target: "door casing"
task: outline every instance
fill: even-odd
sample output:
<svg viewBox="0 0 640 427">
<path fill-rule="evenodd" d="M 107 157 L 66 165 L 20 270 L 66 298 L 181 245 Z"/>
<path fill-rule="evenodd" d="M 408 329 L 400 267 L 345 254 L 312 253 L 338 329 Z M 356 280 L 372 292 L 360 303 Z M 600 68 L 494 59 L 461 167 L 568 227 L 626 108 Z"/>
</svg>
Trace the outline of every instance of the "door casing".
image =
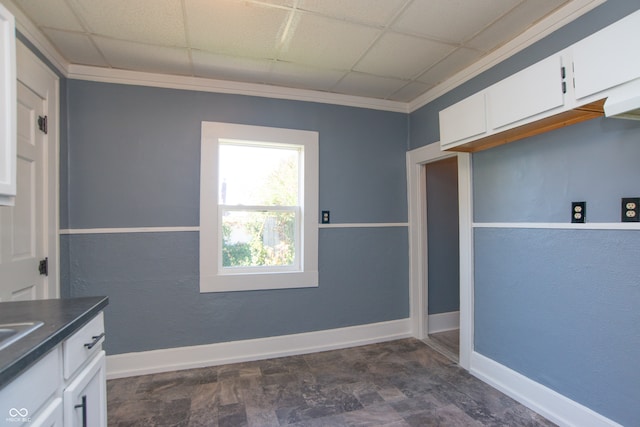
<svg viewBox="0 0 640 427">
<path fill-rule="evenodd" d="M 472 213 L 472 166 L 470 154 L 446 152 L 441 151 L 439 141 L 407 152 L 406 159 L 409 224 L 410 312 L 411 333 L 415 338 L 422 339 L 427 337 L 428 331 L 427 318 L 424 314 L 428 305 L 426 288 L 427 284 L 426 207 L 426 193 L 425 164 L 457 155 L 458 165 L 460 263 L 460 351 L 459 364 L 465 369 L 469 370 L 473 343 L 473 252 Z"/>
</svg>

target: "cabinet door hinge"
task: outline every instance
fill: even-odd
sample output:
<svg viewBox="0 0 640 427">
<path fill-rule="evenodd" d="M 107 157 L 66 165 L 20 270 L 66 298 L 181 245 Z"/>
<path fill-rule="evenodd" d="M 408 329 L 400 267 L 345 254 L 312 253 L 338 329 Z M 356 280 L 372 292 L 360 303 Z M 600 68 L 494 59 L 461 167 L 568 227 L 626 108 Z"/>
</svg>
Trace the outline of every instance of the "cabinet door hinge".
<svg viewBox="0 0 640 427">
<path fill-rule="evenodd" d="M 46 258 L 40 261 L 39 264 L 38 270 L 39 270 L 40 275 L 48 276 L 48 257 L 46 257 Z"/>
<path fill-rule="evenodd" d="M 46 116 L 39 116 L 38 119 L 38 126 L 39 130 L 46 134 L 48 133 L 48 117 Z"/>
</svg>

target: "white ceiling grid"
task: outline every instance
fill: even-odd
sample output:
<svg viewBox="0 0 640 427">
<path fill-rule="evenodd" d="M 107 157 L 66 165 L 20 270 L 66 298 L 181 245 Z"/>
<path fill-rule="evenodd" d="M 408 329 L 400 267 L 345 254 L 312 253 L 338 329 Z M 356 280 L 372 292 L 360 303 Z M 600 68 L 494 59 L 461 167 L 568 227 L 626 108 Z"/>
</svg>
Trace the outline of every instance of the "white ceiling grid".
<svg viewBox="0 0 640 427">
<path fill-rule="evenodd" d="M 73 64 L 274 85 L 403 102 L 410 102 L 449 77 L 511 40 L 571 0 L 62 0 L 14 0 L 17 5 L 47 37 L 63 57 Z"/>
</svg>

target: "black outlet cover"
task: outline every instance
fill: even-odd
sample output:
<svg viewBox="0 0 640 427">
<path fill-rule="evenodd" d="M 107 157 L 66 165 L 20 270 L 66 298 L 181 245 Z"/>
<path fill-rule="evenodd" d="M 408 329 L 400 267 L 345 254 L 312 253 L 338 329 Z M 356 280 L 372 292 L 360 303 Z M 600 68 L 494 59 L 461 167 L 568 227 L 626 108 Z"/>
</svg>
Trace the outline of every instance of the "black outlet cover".
<svg viewBox="0 0 640 427">
<path fill-rule="evenodd" d="M 586 217 L 586 202 L 582 201 L 583 202 L 572 202 L 571 223 L 585 223 Z"/>
<path fill-rule="evenodd" d="M 323 224 L 329 224 L 330 222 L 330 211 L 326 210 L 324 211 L 322 211 L 321 222 Z"/>
<path fill-rule="evenodd" d="M 640 198 L 621 198 L 621 222 L 640 222 Z"/>
</svg>

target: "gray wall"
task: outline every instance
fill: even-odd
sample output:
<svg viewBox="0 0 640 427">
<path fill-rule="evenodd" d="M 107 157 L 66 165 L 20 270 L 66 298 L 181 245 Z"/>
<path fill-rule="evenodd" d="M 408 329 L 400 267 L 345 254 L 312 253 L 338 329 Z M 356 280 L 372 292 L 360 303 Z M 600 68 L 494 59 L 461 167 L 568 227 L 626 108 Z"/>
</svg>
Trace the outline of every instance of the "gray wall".
<svg viewBox="0 0 640 427">
<path fill-rule="evenodd" d="M 457 162 L 458 158 L 454 157 L 431 163 L 426 164 L 427 218 L 428 314 L 436 314 L 450 312 L 459 310 L 459 232 Z"/>
<path fill-rule="evenodd" d="M 639 231 L 559 229 L 476 228 L 474 233 L 475 271 L 474 289 L 475 347 L 476 351 L 624 425 L 638 425 L 640 408 L 637 404 L 640 376 L 636 361 L 640 358 L 640 316 L 637 309 L 640 299 Z M 475 222 L 570 222 L 570 201 L 587 201 L 588 222 L 619 222 L 620 197 L 640 196 L 640 123 L 610 119 L 596 119 L 472 155 L 474 215 Z M 567 46 L 614 21 L 640 8 L 639 2 L 610 0 L 594 10 L 527 49 L 415 112 L 410 116 L 410 147 L 415 148 L 438 140 L 437 114 L 439 110 Z"/>
<path fill-rule="evenodd" d="M 319 131 L 320 141 L 320 210 L 330 210 L 333 223 L 407 222 L 405 159 L 408 117 L 403 114 L 312 103 L 69 80 L 69 119 L 68 172 L 69 228 L 198 226 L 199 206 L 200 125 L 203 120 L 292 128 Z M 407 227 L 319 230 L 319 288 L 229 293 L 198 293 L 198 232 L 168 233 L 63 235 L 61 245 L 68 258 L 68 268 L 64 271 L 66 292 L 71 296 L 108 295 L 111 301 L 106 311 L 106 326 L 110 336 L 105 347 L 110 354 L 282 335 L 399 319 L 409 317 Z"/>
</svg>

